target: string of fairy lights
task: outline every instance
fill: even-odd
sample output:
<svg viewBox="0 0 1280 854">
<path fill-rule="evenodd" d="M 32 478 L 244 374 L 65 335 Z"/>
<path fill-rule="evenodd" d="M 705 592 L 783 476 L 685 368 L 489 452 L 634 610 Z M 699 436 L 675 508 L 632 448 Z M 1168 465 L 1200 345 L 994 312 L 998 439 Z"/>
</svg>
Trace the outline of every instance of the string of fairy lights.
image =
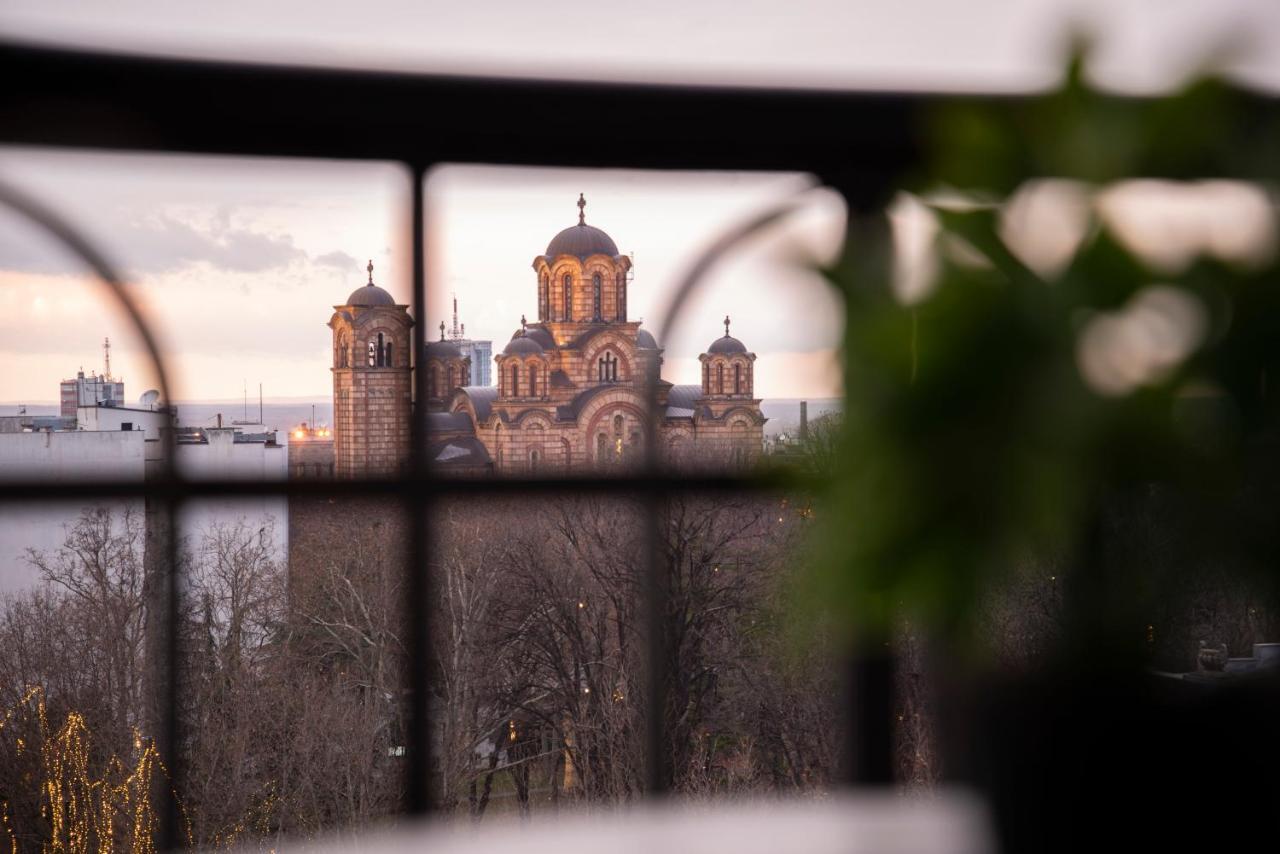
<svg viewBox="0 0 1280 854">
<path fill-rule="evenodd" d="M 34 750 L 39 762 L 40 809 L 47 837 L 39 847 L 49 854 L 109 854 L 120 850 L 135 854 L 153 854 L 154 850 L 158 816 L 152 798 L 157 772 L 167 781 L 170 775 L 153 743 L 135 731 L 133 743 L 136 755 L 129 763 L 114 754 L 106 762 L 101 776 L 95 776 L 91 766 L 91 733 L 84 717 L 73 710 L 56 730 L 51 727 L 43 687 L 30 688 L 0 719 L 0 737 L 13 730 L 16 717 L 26 710 L 34 719 L 39 744 L 31 745 L 15 734 L 13 744 L 19 759 Z M 0 799 L 0 816 L 11 854 L 20 852 L 18 829 L 14 827 L 9 803 Z M 186 822 L 186 833 L 190 841 L 190 823 Z"/>
</svg>

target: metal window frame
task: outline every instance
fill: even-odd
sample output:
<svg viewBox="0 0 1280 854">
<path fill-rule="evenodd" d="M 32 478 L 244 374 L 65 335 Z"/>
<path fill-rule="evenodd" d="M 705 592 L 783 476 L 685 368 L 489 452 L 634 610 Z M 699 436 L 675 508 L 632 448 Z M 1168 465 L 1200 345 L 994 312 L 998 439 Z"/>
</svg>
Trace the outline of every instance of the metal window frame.
<svg viewBox="0 0 1280 854">
<path fill-rule="evenodd" d="M 80 149 L 399 162 L 412 186 L 413 316 L 425 317 L 425 177 L 437 163 L 674 170 L 807 172 L 843 196 L 853 220 L 878 216 L 895 190 L 925 159 L 924 117 L 937 104 L 970 96 L 539 81 L 306 68 L 120 55 L 0 43 L 0 122 L 0 143 Z M 183 500 L 212 497 L 353 495 L 393 498 L 405 503 L 415 520 L 428 519 L 434 502 L 450 496 L 566 492 L 644 496 L 649 512 L 650 571 L 647 595 L 650 663 L 660 659 L 662 590 L 655 549 L 660 503 L 669 495 L 773 490 L 781 483 L 757 477 L 707 476 L 673 478 L 656 468 L 608 479 L 552 477 L 520 480 L 454 481 L 433 477 L 424 458 L 428 372 L 415 371 L 412 471 L 392 480 L 247 482 L 182 480 L 173 472 L 147 483 L 0 483 L 0 503 L 65 500 L 70 497 L 144 497 L 166 503 L 172 521 Z M 886 784 L 892 780 L 892 661 L 883 650 L 864 650 L 849 659 L 844 706 L 850 718 L 844 780 L 851 783 Z M 408 680 L 412 695 L 405 811 L 425 814 L 433 803 L 427 699 L 429 642 L 426 619 L 414 619 L 409 642 Z M 661 796 L 672 780 L 664 758 L 661 683 L 652 666 L 647 744 L 648 791 Z M 429 598 L 427 525 L 413 524 L 407 568 L 413 612 L 423 614 Z M 167 746 L 177 743 L 179 683 L 175 649 L 170 646 Z M 545 123 L 555 114 L 592 115 L 591 135 L 546 133 Z M 181 844 L 176 806 L 170 799 L 161 841 L 170 849 Z M 980 96 L 984 102 L 1019 106 L 1025 96 Z M 414 354 L 424 352 L 425 327 L 413 325 Z M 176 608 L 171 608 L 170 638 L 176 640 Z M 183 769 L 171 753 L 176 776 Z"/>
</svg>

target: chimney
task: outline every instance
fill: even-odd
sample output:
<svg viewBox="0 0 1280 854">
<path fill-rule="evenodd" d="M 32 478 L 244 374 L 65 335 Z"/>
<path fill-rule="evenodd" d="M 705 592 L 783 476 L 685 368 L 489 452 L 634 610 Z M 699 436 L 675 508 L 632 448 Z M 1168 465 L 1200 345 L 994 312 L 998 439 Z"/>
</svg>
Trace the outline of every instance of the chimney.
<svg viewBox="0 0 1280 854">
<path fill-rule="evenodd" d="M 807 441 L 808 437 L 807 401 L 800 401 L 800 417 L 799 438 L 802 442 Z"/>
</svg>

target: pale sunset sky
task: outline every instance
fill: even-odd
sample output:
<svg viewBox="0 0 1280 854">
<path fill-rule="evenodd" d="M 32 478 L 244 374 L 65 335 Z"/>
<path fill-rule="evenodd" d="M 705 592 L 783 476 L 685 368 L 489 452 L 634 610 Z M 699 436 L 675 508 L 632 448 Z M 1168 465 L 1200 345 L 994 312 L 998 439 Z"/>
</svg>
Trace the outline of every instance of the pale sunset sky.
<svg viewBox="0 0 1280 854">
<path fill-rule="evenodd" d="M 9 0 L 0 7 L 0 30 L 7 38 L 108 49 L 275 62 L 459 73 L 786 86 L 1024 91 L 1053 85 L 1070 31 L 1086 32 L 1094 42 L 1092 76 L 1099 85 L 1138 92 L 1170 87 L 1212 57 L 1245 84 L 1280 92 L 1280 4 L 1270 0 L 1083 0 L 840 2 L 834 0 L 607 3 L 592 4 L 590 30 L 564 43 L 564 21 L 581 21 L 582 5 L 565 1 L 466 4 L 377 0 L 359 4 L 225 2 L 201 15 L 155 0 L 121 0 L 107 13 L 89 0 Z M 269 398 L 330 396 L 328 316 L 375 264 L 375 281 L 409 303 L 408 177 L 395 165 L 0 150 L 0 178 L 40 198 L 90 236 L 122 269 L 170 356 L 176 400 L 236 398 L 261 382 Z M 834 350 L 840 334 L 839 306 L 810 266 L 835 252 L 844 223 L 840 201 L 795 175 L 675 174 L 449 167 L 430 177 L 428 191 L 428 331 L 447 317 L 455 292 L 469 335 L 504 345 L 523 314 L 536 317 L 536 287 L 530 263 L 558 230 L 576 222 L 578 192 L 586 193 L 588 223 L 604 228 L 636 262 L 628 310 L 651 325 L 682 273 L 722 231 L 783 199 L 803 196 L 802 211 L 717 266 L 666 346 L 665 377 L 676 382 L 697 381 L 696 355 L 722 332 L 721 317 L 733 316 L 733 332 L 758 354 L 757 390 L 766 397 L 829 397 L 841 391 Z M 124 319 L 71 259 L 13 214 L 0 212 L 0 403 L 52 402 L 60 379 L 102 367 L 101 339 L 113 339 L 112 366 L 133 399 L 156 381 Z"/>
</svg>

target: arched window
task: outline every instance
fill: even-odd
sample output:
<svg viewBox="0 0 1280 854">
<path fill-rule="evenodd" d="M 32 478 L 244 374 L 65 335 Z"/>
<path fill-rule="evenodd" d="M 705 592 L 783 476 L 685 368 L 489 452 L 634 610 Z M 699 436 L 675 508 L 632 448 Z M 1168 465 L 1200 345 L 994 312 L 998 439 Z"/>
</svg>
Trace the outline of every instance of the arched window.
<svg viewBox="0 0 1280 854">
<path fill-rule="evenodd" d="M 572 278 L 571 274 L 565 274 L 563 278 L 563 319 L 566 321 L 572 321 L 572 308 L 571 304 L 572 296 Z"/>
<path fill-rule="evenodd" d="M 598 382 L 617 382 L 618 357 L 610 352 L 607 352 L 598 359 L 597 367 L 598 369 Z"/>
<path fill-rule="evenodd" d="M 544 321 L 549 319 L 548 303 L 549 295 L 549 284 L 547 275 L 545 272 L 540 276 L 539 285 L 539 319 Z"/>
<path fill-rule="evenodd" d="M 337 366 L 340 368 L 347 368 L 349 365 L 349 344 L 345 335 L 340 336 L 338 343 Z"/>
<path fill-rule="evenodd" d="M 384 333 L 380 332 L 377 334 L 376 357 L 376 366 L 381 367 L 385 367 L 385 350 Z"/>
<path fill-rule="evenodd" d="M 598 321 L 602 320 L 601 311 L 601 299 L 602 283 L 600 275 L 597 273 L 593 275 L 593 320 Z"/>
<path fill-rule="evenodd" d="M 716 394 L 724 394 L 724 367 L 723 363 L 717 363 L 716 368 L 717 382 Z"/>
<path fill-rule="evenodd" d="M 615 296 L 617 320 L 624 323 L 626 319 L 626 302 L 625 275 L 619 272 L 616 277 L 616 292 Z"/>
<path fill-rule="evenodd" d="M 704 361 L 703 366 L 703 375 L 702 382 L 704 394 L 710 394 L 711 391 L 710 386 L 710 364 Z"/>
<path fill-rule="evenodd" d="M 393 359 L 392 342 L 388 341 L 385 345 L 385 365 L 388 367 L 393 367 L 394 365 Z"/>
<path fill-rule="evenodd" d="M 538 375 L 539 373 L 537 365 L 529 367 L 529 385 L 530 383 L 529 394 L 532 397 L 538 397 Z"/>
<path fill-rule="evenodd" d="M 529 457 L 529 470 L 532 472 L 537 470 L 539 461 L 539 452 L 536 450 L 531 450 Z"/>
<path fill-rule="evenodd" d="M 510 375 L 511 379 L 509 392 L 512 397 L 519 396 L 519 369 L 518 365 L 513 365 L 511 368 Z"/>
<path fill-rule="evenodd" d="M 367 361 L 369 366 L 375 366 L 377 357 L 377 346 L 375 341 L 369 340 L 367 348 Z"/>
<path fill-rule="evenodd" d="M 608 461 L 608 451 L 609 445 L 608 438 L 604 432 L 600 432 L 597 437 L 597 447 L 596 452 L 597 462 L 602 464 Z"/>
<path fill-rule="evenodd" d="M 741 364 L 734 363 L 734 395 L 741 394 Z"/>
</svg>

